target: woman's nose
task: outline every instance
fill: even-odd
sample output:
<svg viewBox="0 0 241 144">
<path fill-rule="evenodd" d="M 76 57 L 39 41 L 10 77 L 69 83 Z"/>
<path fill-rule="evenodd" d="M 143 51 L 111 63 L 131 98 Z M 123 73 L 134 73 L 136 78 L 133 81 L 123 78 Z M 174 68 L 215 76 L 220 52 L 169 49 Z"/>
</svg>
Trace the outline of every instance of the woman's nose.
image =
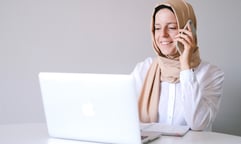
<svg viewBox="0 0 241 144">
<path fill-rule="evenodd" d="M 166 37 L 170 34 L 168 34 L 168 30 L 165 28 L 163 28 L 160 33 L 160 34 L 162 37 Z"/>
</svg>

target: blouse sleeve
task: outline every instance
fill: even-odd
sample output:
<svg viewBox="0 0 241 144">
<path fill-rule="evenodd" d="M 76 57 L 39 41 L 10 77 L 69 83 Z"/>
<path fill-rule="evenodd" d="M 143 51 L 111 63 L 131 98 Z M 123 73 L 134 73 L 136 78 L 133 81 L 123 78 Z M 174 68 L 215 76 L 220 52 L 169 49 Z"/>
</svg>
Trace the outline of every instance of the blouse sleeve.
<svg viewBox="0 0 241 144">
<path fill-rule="evenodd" d="M 182 96 L 182 101 L 184 109 L 184 116 L 187 123 L 193 131 L 194 130 L 211 130 L 211 127 L 214 120 L 218 111 L 221 99 L 222 91 L 223 87 L 224 75 L 223 71 L 218 68 L 215 66 L 208 64 L 204 65 L 202 64 L 195 70 L 189 70 L 181 71 L 180 75 L 180 79 Z"/>
</svg>

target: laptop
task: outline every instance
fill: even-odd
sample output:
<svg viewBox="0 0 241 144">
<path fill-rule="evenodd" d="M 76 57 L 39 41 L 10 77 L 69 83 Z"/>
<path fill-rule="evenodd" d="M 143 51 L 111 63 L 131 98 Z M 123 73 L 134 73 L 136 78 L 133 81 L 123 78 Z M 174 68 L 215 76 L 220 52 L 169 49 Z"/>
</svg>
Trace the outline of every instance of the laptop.
<svg viewBox="0 0 241 144">
<path fill-rule="evenodd" d="M 135 144 L 146 143 L 159 137 L 161 135 L 157 133 L 145 133 L 145 136 L 141 136 L 139 118 L 138 119 L 137 99 L 135 90 L 133 77 L 131 75 L 117 74 L 102 74 L 80 73 L 62 73 L 40 72 L 39 75 L 40 88 L 42 97 L 45 115 L 49 136 L 53 138 L 60 138 L 64 139 L 103 143 Z"/>
</svg>

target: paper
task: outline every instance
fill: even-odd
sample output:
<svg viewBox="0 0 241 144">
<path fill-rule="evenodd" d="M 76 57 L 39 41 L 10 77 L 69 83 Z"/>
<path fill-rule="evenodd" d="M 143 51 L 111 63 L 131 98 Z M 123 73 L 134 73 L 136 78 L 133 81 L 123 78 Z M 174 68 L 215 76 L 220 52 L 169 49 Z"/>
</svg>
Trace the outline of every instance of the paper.
<svg viewBox="0 0 241 144">
<path fill-rule="evenodd" d="M 172 136 L 183 136 L 189 131 L 189 127 L 187 126 L 176 126 L 163 124 L 157 123 L 142 123 L 140 124 L 141 130 L 141 131 L 150 132 L 154 132 L 161 133 L 161 135 Z"/>
</svg>

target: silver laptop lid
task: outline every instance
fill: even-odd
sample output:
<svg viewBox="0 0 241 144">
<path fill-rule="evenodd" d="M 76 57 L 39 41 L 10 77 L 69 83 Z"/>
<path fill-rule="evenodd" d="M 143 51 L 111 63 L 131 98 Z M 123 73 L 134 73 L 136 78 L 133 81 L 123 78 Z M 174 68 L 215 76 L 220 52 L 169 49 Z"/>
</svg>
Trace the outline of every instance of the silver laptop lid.
<svg viewBox="0 0 241 144">
<path fill-rule="evenodd" d="M 40 85 L 43 101 L 45 113 L 49 134 L 52 137 L 90 141 L 101 142 L 106 143 L 137 144 L 141 143 L 137 104 L 137 100 L 134 87 L 134 82 L 132 76 L 128 75 L 107 74 L 67 73 L 40 73 L 39 76 Z"/>
</svg>

